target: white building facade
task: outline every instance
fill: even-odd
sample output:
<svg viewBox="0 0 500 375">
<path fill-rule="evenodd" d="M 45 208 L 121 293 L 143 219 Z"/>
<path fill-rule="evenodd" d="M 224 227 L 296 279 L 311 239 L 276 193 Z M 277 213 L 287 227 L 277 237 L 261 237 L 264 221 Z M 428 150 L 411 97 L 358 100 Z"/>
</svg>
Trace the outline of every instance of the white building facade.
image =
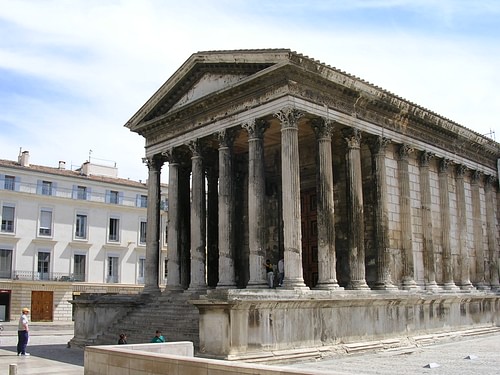
<svg viewBox="0 0 500 375">
<path fill-rule="evenodd" d="M 68 170 L 63 161 L 55 168 L 30 164 L 28 150 L 19 154 L 18 161 L 0 160 L 0 320 L 11 320 L 23 306 L 31 307 L 33 321 L 72 320 L 72 307 L 68 301 L 82 293 L 138 293 L 143 289 L 145 268 L 146 232 L 147 188 L 145 183 L 118 178 L 117 168 L 85 162 L 78 170 Z M 162 237 L 166 236 L 166 186 L 162 192 Z M 166 238 L 162 240 L 161 255 L 163 266 L 166 258 Z"/>
</svg>

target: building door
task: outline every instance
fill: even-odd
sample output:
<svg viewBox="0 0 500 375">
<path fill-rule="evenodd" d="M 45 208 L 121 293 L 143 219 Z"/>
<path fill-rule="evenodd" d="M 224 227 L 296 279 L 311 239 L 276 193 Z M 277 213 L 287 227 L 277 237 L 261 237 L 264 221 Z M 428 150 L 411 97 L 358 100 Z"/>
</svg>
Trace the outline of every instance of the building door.
<svg viewBox="0 0 500 375">
<path fill-rule="evenodd" d="M 31 319 L 33 321 L 53 321 L 53 291 L 32 291 Z"/>
<path fill-rule="evenodd" d="M 10 321 L 10 306 L 11 294 L 11 290 L 0 290 L 0 321 Z"/>
<path fill-rule="evenodd" d="M 316 190 L 309 190 L 301 193 L 301 208 L 302 252 L 303 274 L 305 284 L 309 287 L 312 288 L 316 286 L 318 279 L 318 250 L 317 227 L 317 199 Z"/>
</svg>

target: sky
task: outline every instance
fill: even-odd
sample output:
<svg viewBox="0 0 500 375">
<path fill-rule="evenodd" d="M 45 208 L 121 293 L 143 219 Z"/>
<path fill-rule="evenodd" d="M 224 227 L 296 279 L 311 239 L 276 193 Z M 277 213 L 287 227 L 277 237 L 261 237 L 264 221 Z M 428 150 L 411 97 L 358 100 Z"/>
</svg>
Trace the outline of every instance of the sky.
<svg viewBox="0 0 500 375">
<path fill-rule="evenodd" d="M 148 168 L 141 162 L 144 155 L 144 139 L 123 126 L 169 77 L 194 53 L 199 51 L 237 49 L 288 48 L 356 76 L 481 134 L 500 140 L 500 1 L 491 0 L 142 0 L 0 0 L 0 159 L 16 160 L 20 150 L 29 151 L 31 164 L 57 167 L 59 161 L 65 161 L 67 168 L 77 169 L 85 161 L 117 166 L 119 177 L 146 181 Z"/>
</svg>

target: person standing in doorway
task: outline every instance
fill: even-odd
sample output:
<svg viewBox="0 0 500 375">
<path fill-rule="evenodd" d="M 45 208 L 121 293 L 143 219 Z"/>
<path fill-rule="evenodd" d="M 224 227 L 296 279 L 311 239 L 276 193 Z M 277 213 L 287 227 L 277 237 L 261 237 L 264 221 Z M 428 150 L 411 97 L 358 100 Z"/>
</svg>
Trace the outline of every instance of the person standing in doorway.
<svg viewBox="0 0 500 375">
<path fill-rule="evenodd" d="M 17 355 L 25 356 L 29 356 L 30 354 L 26 352 L 26 348 L 28 343 L 29 337 L 29 322 L 28 315 L 31 311 L 26 307 L 22 309 L 22 313 L 19 320 L 18 327 L 18 338 L 17 351 Z"/>
<path fill-rule="evenodd" d="M 274 268 L 269 259 L 267 259 L 264 265 L 266 270 L 266 275 L 269 288 L 273 288 L 274 286 Z"/>
<path fill-rule="evenodd" d="M 281 287 L 282 287 L 284 278 L 284 260 L 282 257 L 278 262 L 278 286 Z"/>
</svg>

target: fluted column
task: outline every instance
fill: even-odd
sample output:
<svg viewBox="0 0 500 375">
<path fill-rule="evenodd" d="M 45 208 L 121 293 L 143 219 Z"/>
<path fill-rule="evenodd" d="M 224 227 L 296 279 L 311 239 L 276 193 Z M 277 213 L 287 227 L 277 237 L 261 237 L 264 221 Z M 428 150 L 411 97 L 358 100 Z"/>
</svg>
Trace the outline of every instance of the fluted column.
<svg viewBox="0 0 500 375">
<path fill-rule="evenodd" d="M 441 159 L 439 163 L 439 190 L 440 206 L 441 222 L 442 244 L 443 281 L 443 290 L 456 290 L 457 288 L 454 282 L 453 275 L 453 266 L 450 242 L 450 210 L 449 195 L 448 172 L 450 161 L 446 159 Z"/>
<path fill-rule="evenodd" d="M 146 249 L 145 272 L 145 285 L 142 293 L 160 293 L 159 283 L 160 255 L 160 176 L 161 168 L 164 162 L 164 157 L 159 154 L 147 159 L 148 173 L 147 223 L 146 230 Z"/>
<path fill-rule="evenodd" d="M 347 211 L 348 215 L 349 237 L 348 248 L 349 256 L 349 282 L 347 288 L 355 290 L 368 290 L 369 288 L 366 282 L 365 259 L 364 236 L 365 225 L 364 224 L 363 201 L 362 185 L 361 156 L 360 152 L 361 134 L 359 130 L 353 128 L 345 130 L 343 135 L 347 145 L 346 163 L 347 173 L 347 198 L 348 204 Z"/>
<path fill-rule="evenodd" d="M 434 156 L 430 152 L 424 151 L 420 155 L 420 178 L 419 178 L 421 194 L 422 233 L 423 239 L 424 276 L 425 280 L 425 289 L 429 291 L 437 291 L 438 287 L 436 281 L 436 265 L 434 244 L 433 237 L 432 208 L 429 165 L 430 159 Z"/>
<path fill-rule="evenodd" d="M 399 149 L 398 169 L 399 183 L 401 231 L 402 260 L 403 266 L 402 285 L 402 289 L 409 290 L 418 288 L 415 281 L 414 270 L 413 243 L 413 232 L 411 206 L 409 167 L 409 163 L 408 159 L 409 155 L 414 150 L 407 144 L 402 144 Z"/>
<path fill-rule="evenodd" d="M 167 290 L 182 290 L 180 271 L 180 244 L 179 239 L 180 235 L 179 206 L 179 165 L 178 158 L 173 149 L 166 151 L 169 167 L 168 203 L 168 225 L 167 229 L 168 233 L 168 238 L 167 242 L 168 246 L 167 251 L 167 256 L 168 260 L 167 265 Z"/>
<path fill-rule="evenodd" d="M 316 119 L 312 122 L 312 126 L 315 133 L 318 145 L 317 204 L 318 251 L 318 282 L 316 288 L 321 289 L 339 289 L 336 274 L 335 231 L 334 203 L 333 190 L 333 175 L 331 145 L 331 140 L 333 129 L 333 125 L 330 121 L 323 119 Z"/>
<path fill-rule="evenodd" d="M 258 119 L 242 125 L 248 132 L 249 155 L 248 194 L 248 218 L 249 226 L 248 230 L 249 242 L 249 280 L 247 286 L 249 288 L 268 288 L 264 264 L 265 260 L 265 191 L 264 158 L 263 139 L 264 133 L 269 125 L 266 121 Z"/>
<path fill-rule="evenodd" d="M 205 171 L 207 180 L 206 209 L 206 229 L 207 233 L 206 240 L 206 273 L 207 286 L 210 288 L 214 288 L 218 285 L 219 269 L 219 256 L 218 252 L 219 248 L 218 243 L 219 232 L 218 221 L 218 169 L 216 165 L 213 165 L 217 162 L 216 158 L 211 155 L 210 160 L 206 164 Z M 206 161 L 207 157 L 204 157 L 204 161 Z"/>
<path fill-rule="evenodd" d="M 470 266 L 469 253 L 467 243 L 467 227 L 466 206 L 465 191 L 464 178 L 467 168 L 463 165 L 458 165 L 456 168 L 456 186 L 457 208 L 457 215 L 458 213 L 457 222 L 458 232 L 459 258 L 458 265 L 460 268 L 460 278 L 459 287 L 463 290 L 471 290 L 473 287 L 470 281 Z"/>
<path fill-rule="evenodd" d="M 500 290 L 499 273 L 499 266 L 498 261 L 499 253 L 497 236 L 498 234 L 497 219 L 495 216 L 495 208 L 497 204 L 496 189 L 497 179 L 492 176 L 487 176 L 485 184 L 486 208 L 487 233 L 489 253 L 490 284 L 492 290 Z"/>
<path fill-rule="evenodd" d="M 491 288 L 487 285 L 485 275 L 485 262 L 484 249 L 481 212 L 481 208 L 480 189 L 479 182 L 481 178 L 481 174 L 478 170 L 471 173 L 471 197 L 472 203 L 473 241 L 476 257 L 475 267 L 476 268 L 474 284 L 477 289 L 482 290 L 487 290 Z"/>
<path fill-rule="evenodd" d="M 205 179 L 203 167 L 203 161 L 201 153 L 201 145 L 198 139 L 189 143 L 188 145 L 192 153 L 192 183 L 191 192 L 192 196 L 191 205 L 191 267 L 190 290 L 199 290 L 206 289 L 206 274 L 205 270 L 206 264 L 206 219 L 205 196 Z"/>
<path fill-rule="evenodd" d="M 293 108 L 287 107 L 274 114 L 281 121 L 281 145 L 282 189 L 283 224 L 284 228 L 284 256 L 285 276 L 283 288 L 302 289 L 308 289 L 305 285 L 303 277 L 302 256 L 300 193 L 300 176 L 299 159 L 298 136 L 298 121 L 304 114 Z"/>
<path fill-rule="evenodd" d="M 392 284 L 391 273 L 391 257 L 389 245 L 389 227 L 387 203 L 388 198 L 386 178 L 386 147 L 391 141 L 384 137 L 378 136 L 372 138 L 369 142 L 372 155 L 374 186 L 376 196 L 374 201 L 375 211 L 375 220 L 374 224 L 375 230 L 375 245 L 377 249 L 377 281 L 373 289 L 384 290 L 389 290 L 398 289 Z"/>
<path fill-rule="evenodd" d="M 219 280 L 216 288 L 230 288 L 236 286 L 234 264 L 234 229 L 233 225 L 234 203 L 233 177 L 232 168 L 232 149 L 235 133 L 232 129 L 221 130 L 218 135 L 219 144 L 219 197 L 218 201 L 219 207 L 219 238 L 218 242 L 219 246 Z"/>
</svg>

